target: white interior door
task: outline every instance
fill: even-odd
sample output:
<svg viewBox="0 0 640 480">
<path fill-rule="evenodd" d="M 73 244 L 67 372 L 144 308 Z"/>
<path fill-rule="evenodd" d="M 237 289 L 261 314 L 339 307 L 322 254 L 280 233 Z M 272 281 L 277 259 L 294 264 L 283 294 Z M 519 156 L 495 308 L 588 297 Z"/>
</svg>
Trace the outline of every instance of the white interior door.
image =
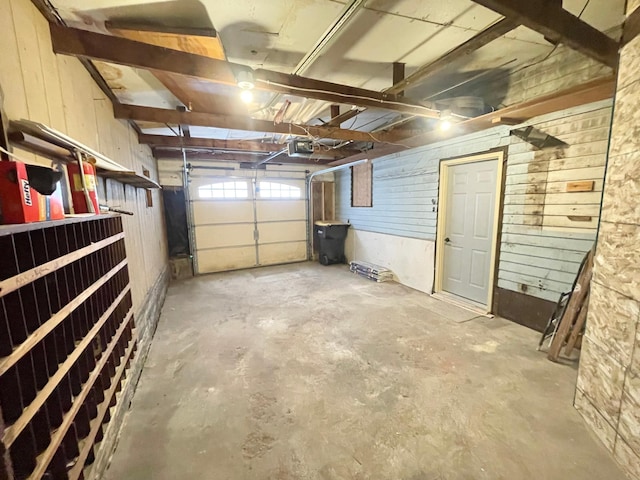
<svg viewBox="0 0 640 480">
<path fill-rule="evenodd" d="M 465 163 L 448 166 L 446 193 L 446 205 L 443 249 L 442 290 L 487 306 L 489 297 L 494 243 L 494 230 L 496 210 L 498 158 L 471 163 Z"/>
<path fill-rule="evenodd" d="M 190 188 L 197 274 L 225 271 L 306 260 L 306 214 L 305 181 L 297 179 L 224 177 L 203 176 L 191 178 Z"/>
</svg>

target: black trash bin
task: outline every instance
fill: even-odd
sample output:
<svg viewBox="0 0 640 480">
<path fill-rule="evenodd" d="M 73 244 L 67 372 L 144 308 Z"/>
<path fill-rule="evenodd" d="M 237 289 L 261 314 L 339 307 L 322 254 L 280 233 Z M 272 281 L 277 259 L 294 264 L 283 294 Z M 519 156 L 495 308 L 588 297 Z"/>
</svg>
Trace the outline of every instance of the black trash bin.
<svg viewBox="0 0 640 480">
<path fill-rule="evenodd" d="M 324 265 L 343 263 L 347 262 L 344 253 L 345 245 L 345 241 L 350 224 L 339 222 L 319 221 L 315 223 L 315 234 L 318 239 L 318 246 L 319 262 Z"/>
</svg>

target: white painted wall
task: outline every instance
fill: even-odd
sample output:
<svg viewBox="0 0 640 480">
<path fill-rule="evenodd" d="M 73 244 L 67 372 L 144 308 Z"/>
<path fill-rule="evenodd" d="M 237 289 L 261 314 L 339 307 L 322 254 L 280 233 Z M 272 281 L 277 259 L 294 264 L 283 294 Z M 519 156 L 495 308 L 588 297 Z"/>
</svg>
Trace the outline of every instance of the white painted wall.
<svg viewBox="0 0 640 480">
<path fill-rule="evenodd" d="M 355 260 L 370 262 L 391 269 L 394 275 L 394 280 L 404 285 L 426 293 L 432 293 L 434 276 L 435 258 L 435 241 L 377 233 L 350 228 L 348 234 L 345 246 L 345 253 L 348 261 Z"/>
</svg>

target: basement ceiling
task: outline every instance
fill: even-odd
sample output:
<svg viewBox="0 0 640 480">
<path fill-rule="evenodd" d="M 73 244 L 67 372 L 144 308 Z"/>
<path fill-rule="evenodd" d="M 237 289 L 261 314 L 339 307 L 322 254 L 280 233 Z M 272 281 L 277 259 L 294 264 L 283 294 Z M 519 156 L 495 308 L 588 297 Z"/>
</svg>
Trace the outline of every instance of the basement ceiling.
<svg viewBox="0 0 640 480">
<path fill-rule="evenodd" d="M 160 2 L 134 0 L 93 0 L 89 9 L 85 0 L 49 0 L 67 26 L 113 34 L 104 24 L 139 24 L 159 27 L 208 29 L 216 32 L 222 59 L 256 68 L 292 73 L 351 2 L 328 0 L 180 0 Z M 502 18 L 499 14 L 466 0 L 367 0 L 349 19 L 310 65 L 300 75 L 326 81 L 378 91 L 382 91 L 392 85 L 392 62 L 405 62 L 407 75 L 473 37 Z M 97 68 L 121 103 L 171 109 L 183 104 L 195 111 L 247 116 L 270 121 L 286 100 L 292 102 L 284 118 L 286 122 L 318 125 L 330 120 L 328 102 L 255 90 L 253 103 L 246 105 L 240 101 L 238 87 L 194 80 L 189 95 L 178 91 L 181 86 L 175 81 L 170 91 L 168 80 L 146 70 L 94 61 Z M 545 57 L 554 47 L 539 34 L 521 26 L 461 59 L 452 63 L 424 82 L 404 92 L 407 97 L 420 102 L 468 78 L 515 70 Z M 564 8 L 601 31 L 610 31 L 622 23 L 625 0 L 564 0 Z M 357 116 L 343 123 L 341 128 L 375 131 L 400 118 L 399 113 L 370 107 Z M 262 132 L 200 127 L 191 129 L 192 136 L 225 139 L 271 139 L 275 135 Z M 171 135 L 172 131 L 163 124 L 139 123 L 145 133 Z M 352 105 L 341 105 L 341 112 L 348 110 Z M 281 142 L 286 136 L 276 135 Z"/>
</svg>

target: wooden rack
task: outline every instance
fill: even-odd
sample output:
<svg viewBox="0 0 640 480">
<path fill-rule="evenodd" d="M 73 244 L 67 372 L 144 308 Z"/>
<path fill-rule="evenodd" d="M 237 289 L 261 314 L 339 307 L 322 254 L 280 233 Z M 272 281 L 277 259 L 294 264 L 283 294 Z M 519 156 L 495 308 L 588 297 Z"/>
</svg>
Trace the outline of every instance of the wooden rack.
<svg viewBox="0 0 640 480">
<path fill-rule="evenodd" d="M 119 216 L 104 215 L 97 217 L 25 225 L 0 227 L 0 414 L 0 478 L 13 480 L 58 479 L 82 479 L 85 466 L 93 462 L 94 445 L 102 439 L 103 430 L 110 419 L 110 407 L 114 406 L 126 375 L 126 370 L 136 350 L 136 336 L 122 222 Z"/>
</svg>

